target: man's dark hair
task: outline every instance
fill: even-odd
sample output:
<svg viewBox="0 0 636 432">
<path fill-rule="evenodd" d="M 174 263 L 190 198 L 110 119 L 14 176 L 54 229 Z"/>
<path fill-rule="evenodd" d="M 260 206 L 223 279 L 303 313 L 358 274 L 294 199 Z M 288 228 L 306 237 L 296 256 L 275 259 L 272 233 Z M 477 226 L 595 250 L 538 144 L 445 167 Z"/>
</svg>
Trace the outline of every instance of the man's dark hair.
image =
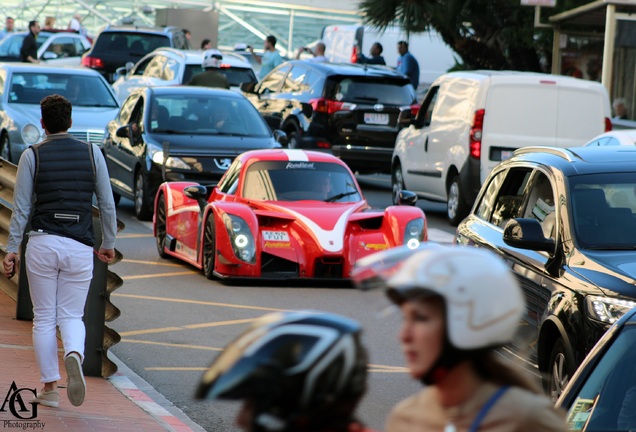
<svg viewBox="0 0 636 432">
<path fill-rule="evenodd" d="M 33 27 L 39 22 L 36 20 L 31 20 L 33 21 L 29 21 L 28 26 L 30 32 L 32 28 Z"/>
<path fill-rule="evenodd" d="M 211 42 L 210 39 L 203 39 L 201 43 L 201 48 L 202 50 L 205 46 L 206 45 Z"/>
<path fill-rule="evenodd" d="M 379 51 L 379 55 L 380 54 L 383 52 L 383 48 L 381 44 L 379 42 L 375 42 L 373 45 L 377 47 Z"/>
<path fill-rule="evenodd" d="M 191 32 L 187 29 L 183 28 L 182 30 L 184 34 L 191 34 Z"/>
<path fill-rule="evenodd" d="M 399 40 L 398 45 L 403 46 L 404 46 L 407 50 L 409 45 L 408 42 L 404 41 L 400 41 Z"/>
<path fill-rule="evenodd" d="M 270 35 L 266 37 L 266 40 L 274 47 L 276 46 L 277 40 L 275 36 L 271 35 Z"/>
<path fill-rule="evenodd" d="M 71 103 L 63 96 L 56 94 L 52 94 L 42 99 L 40 103 L 42 120 L 47 131 L 52 134 L 56 133 L 65 132 L 71 127 L 72 107 Z"/>
</svg>

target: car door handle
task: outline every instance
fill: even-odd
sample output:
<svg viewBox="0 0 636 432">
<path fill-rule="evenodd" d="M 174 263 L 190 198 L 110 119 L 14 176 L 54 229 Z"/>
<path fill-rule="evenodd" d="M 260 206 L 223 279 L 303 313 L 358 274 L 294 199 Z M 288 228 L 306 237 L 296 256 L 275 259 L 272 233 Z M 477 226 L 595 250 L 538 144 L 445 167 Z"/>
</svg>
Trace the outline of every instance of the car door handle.
<svg viewBox="0 0 636 432">
<path fill-rule="evenodd" d="M 289 109 L 293 108 L 293 104 L 290 102 L 286 105 L 286 109 Z"/>
<path fill-rule="evenodd" d="M 268 102 L 264 102 L 262 105 L 263 108 L 265 108 L 269 107 L 270 104 Z"/>
<path fill-rule="evenodd" d="M 425 143 L 424 148 L 426 153 L 428 150 L 428 143 L 429 137 L 427 136 L 425 140 Z"/>
</svg>

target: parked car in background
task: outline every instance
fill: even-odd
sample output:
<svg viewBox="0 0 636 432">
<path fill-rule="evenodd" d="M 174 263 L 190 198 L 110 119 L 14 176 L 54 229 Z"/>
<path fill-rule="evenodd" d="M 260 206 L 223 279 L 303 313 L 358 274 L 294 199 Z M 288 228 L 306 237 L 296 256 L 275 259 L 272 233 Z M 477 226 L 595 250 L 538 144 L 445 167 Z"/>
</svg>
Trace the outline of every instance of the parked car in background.
<svg viewBox="0 0 636 432">
<path fill-rule="evenodd" d="M 585 144 L 585 146 L 608 146 L 625 145 L 632 146 L 636 145 L 636 129 L 619 129 L 601 134 Z"/>
<path fill-rule="evenodd" d="M 179 49 L 190 49 L 189 43 L 181 29 L 173 26 L 159 27 L 115 26 L 109 26 L 100 32 L 90 50 L 83 55 L 81 65 L 99 71 L 111 84 L 116 78 L 115 73 L 118 68 L 124 66 L 128 63 L 136 63 L 147 54 L 160 47 L 171 47 Z"/>
<path fill-rule="evenodd" d="M 113 88 L 119 100 L 123 101 L 135 88 L 149 86 L 172 85 L 181 85 L 189 83 L 193 76 L 202 72 L 203 51 L 197 50 L 179 50 L 171 48 L 158 48 L 143 58 L 126 73 L 125 69 L 119 73 L 120 77 L 113 83 Z M 239 57 L 229 55 L 225 55 L 219 71 L 227 77 L 229 85 L 233 90 L 240 91 L 240 83 L 254 83 L 258 81 L 254 72 L 249 63 Z"/>
<path fill-rule="evenodd" d="M 633 309 L 609 329 L 586 358 L 568 385 L 557 403 L 558 407 L 568 411 L 567 419 L 568 431 L 636 431 L 636 361 L 636 309 Z"/>
<path fill-rule="evenodd" d="M 578 366 L 609 327 L 636 304 L 636 158 L 636 147 L 609 147 L 548 148 L 530 147 L 517 150 L 511 158 L 496 166 L 486 180 L 468 217 L 459 224 L 456 233 L 456 243 L 490 249 L 508 262 L 526 294 L 527 312 L 512 349 L 538 367 L 543 379 L 545 389 L 556 401 Z"/>
<path fill-rule="evenodd" d="M 41 117 L 40 102 L 43 97 L 53 94 L 60 94 L 68 98 L 73 105 L 73 123 L 68 132 L 80 140 L 102 145 L 105 124 L 117 114 L 119 105 L 109 84 L 97 72 L 83 68 L 63 68 L 22 63 L 0 63 L 0 82 L 3 86 L 0 92 L 0 157 L 17 164 L 23 151 L 28 147 L 42 140 L 45 136 L 40 121 Z"/>
<path fill-rule="evenodd" d="M 414 248 L 427 239 L 426 221 L 421 208 L 413 206 L 391 206 L 385 209 L 372 209 L 364 199 L 353 174 L 343 162 L 331 155 L 318 152 L 282 149 L 249 151 L 238 156 L 216 187 L 187 182 L 164 183 L 157 194 L 154 227 L 160 257 L 176 257 L 202 269 L 207 277 L 238 278 L 300 279 L 315 278 L 337 280 L 349 279 L 355 260 L 381 250 L 404 244 Z M 416 197 L 412 193 L 406 203 L 414 204 Z"/>
<path fill-rule="evenodd" d="M 406 188 L 429 200 L 447 203 L 447 215 L 451 224 L 456 225 L 467 215 L 484 180 L 495 165 L 509 157 L 516 148 L 534 145 L 564 147 L 581 146 L 596 135 L 612 129 L 609 97 L 606 90 L 600 83 L 571 77 L 515 71 L 465 71 L 446 74 L 436 80 L 427 93 L 415 119 L 403 119 L 407 126 L 399 133 L 392 158 L 392 185 L 394 192 Z"/>
<path fill-rule="evenodd" d="M 284 130 L 287 134 L 289 148 L 313 149 L 331 152 L 347 163 L 352 170 L 362 173 L 389 172 L 392 152 L 400 125 L 397 121 L 401 111 L 417 109 L 414 89 L 407 78 L 387 68 L 348 64 L 313 63 L 301 60 L 294 60 L 281 65 L 271 72 L 253 88 L 244 88 L 246 95 L 272 127 Z"/>
<path fill-rule="evenodd" d="M 79 66 L 81 61 L 81 57 L 91 46 L 91 42 L 83 35 L 72 32 L 51 32 L 41 31 L 36 38 L 36 42 L 38 49 L 38 59 L 45 63 L 55 66 Z M 0 41 L 0 62 L 20 62 L 20 51 L 22 43 L 28 32 L 16 32 L 8 35 Z"/>
<path fill-rule="evenodd" d="M 240 94 L 227 90 L 188 86 L 146 87 L 135 90 L 124 102 L 118 115 L 106 127 L 104 149 L 111 182 L 116 201 L 122 196 L 134 200 L 136 216 L 142 220 L 149 220 L 153 213 L 153 201 L 159 185 L 165 181 L 186 180 L 213 184 L 220 179 L 238 154 L 251 149 L 280 147 L 285 138 L 284 134 L 278 131 L 273 134 L 253 106 Z"/>
</svg>

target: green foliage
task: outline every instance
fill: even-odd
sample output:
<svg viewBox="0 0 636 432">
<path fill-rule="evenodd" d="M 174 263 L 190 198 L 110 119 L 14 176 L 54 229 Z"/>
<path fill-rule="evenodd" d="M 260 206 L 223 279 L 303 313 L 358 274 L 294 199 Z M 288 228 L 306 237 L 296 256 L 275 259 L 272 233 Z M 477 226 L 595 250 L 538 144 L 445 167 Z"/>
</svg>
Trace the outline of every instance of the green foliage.
<svg viewBox="0 0 636 432">
<path fill-rule="evenodd" d="M 520 6 L 520 0 L 363 0 L 359 7 L 365 18 L 365 23 L 381 29 L 391 26 L 398 26 L 408 33 L 424 32 L 430 29 L 437 31 L 445 42 L 454 49 L 464 63 L 456 65 L 455 69 L 484 69 L 503 70 L 548 71 L 550 67 L 552 40 L 552 29 L 534 29 L 534 19 L 535 7 Z M 558 8 L 542 8 L 542 21 L 546 22 L 548 16 L 587 3 L 587 0 L 559 0 Z"/>
</svg>

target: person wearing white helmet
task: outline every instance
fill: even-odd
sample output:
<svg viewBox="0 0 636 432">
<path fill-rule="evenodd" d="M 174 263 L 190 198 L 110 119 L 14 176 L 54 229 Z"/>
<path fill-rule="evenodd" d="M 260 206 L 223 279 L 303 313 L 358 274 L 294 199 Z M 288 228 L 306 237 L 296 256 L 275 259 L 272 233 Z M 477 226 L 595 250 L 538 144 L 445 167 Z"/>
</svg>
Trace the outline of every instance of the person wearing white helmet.
<svg viewBox="0 0 636 432">
<path fill-rule="evenodd" d="M 372 432 L 355 419 L 355 410 L 366 389 L 367 367 L 367 352 L 361 341 L 361 327 L 357 322 L 343 316 L 324 312 L 307 310 L 268 314 L 255 321 L 250 328 L 234 342 L 230 343 L 206 371 L 200 381 L 194 398 L 209 400 L 243 400 L 243 405 L 237 416 L 236 423 L 242 430 L 254 432 Z"/>
<path fill-rule="evenodd" d="M 512 431 L 567 431 L 564 413 L 556 410 L 548 397 L 539 393 L 538 386 L 520 369 L 497 353 L 495 349 L 511 342 L 525 308 L 523 295 L 514 277 L 504 263 L 490 251 L 462 246 L 452 247 L 438 245 L 413 251 L 401 248 L 378 253 L 358 262 L 352 278 L 360 284 L 383 284 L 390 300 L 400 308 L 403 320 L 399 333 L 399 338 L 410 375 L 427 386 L 422 391 L 398 404 L 387 419 L 386 432 L 471 431 L 505 432 Z"/>
<path fill-rule="evenodd" d="M 229 84 L 225 75 L 220 72 L 223 57 L 220 51 L 216 49 L 209 49 L 203 53 L 202 67 L 204 71 L 193 76 L 193 77 L 187 85 L 209 87 L 213 87 L 229 89 Z"/>
</svg>

